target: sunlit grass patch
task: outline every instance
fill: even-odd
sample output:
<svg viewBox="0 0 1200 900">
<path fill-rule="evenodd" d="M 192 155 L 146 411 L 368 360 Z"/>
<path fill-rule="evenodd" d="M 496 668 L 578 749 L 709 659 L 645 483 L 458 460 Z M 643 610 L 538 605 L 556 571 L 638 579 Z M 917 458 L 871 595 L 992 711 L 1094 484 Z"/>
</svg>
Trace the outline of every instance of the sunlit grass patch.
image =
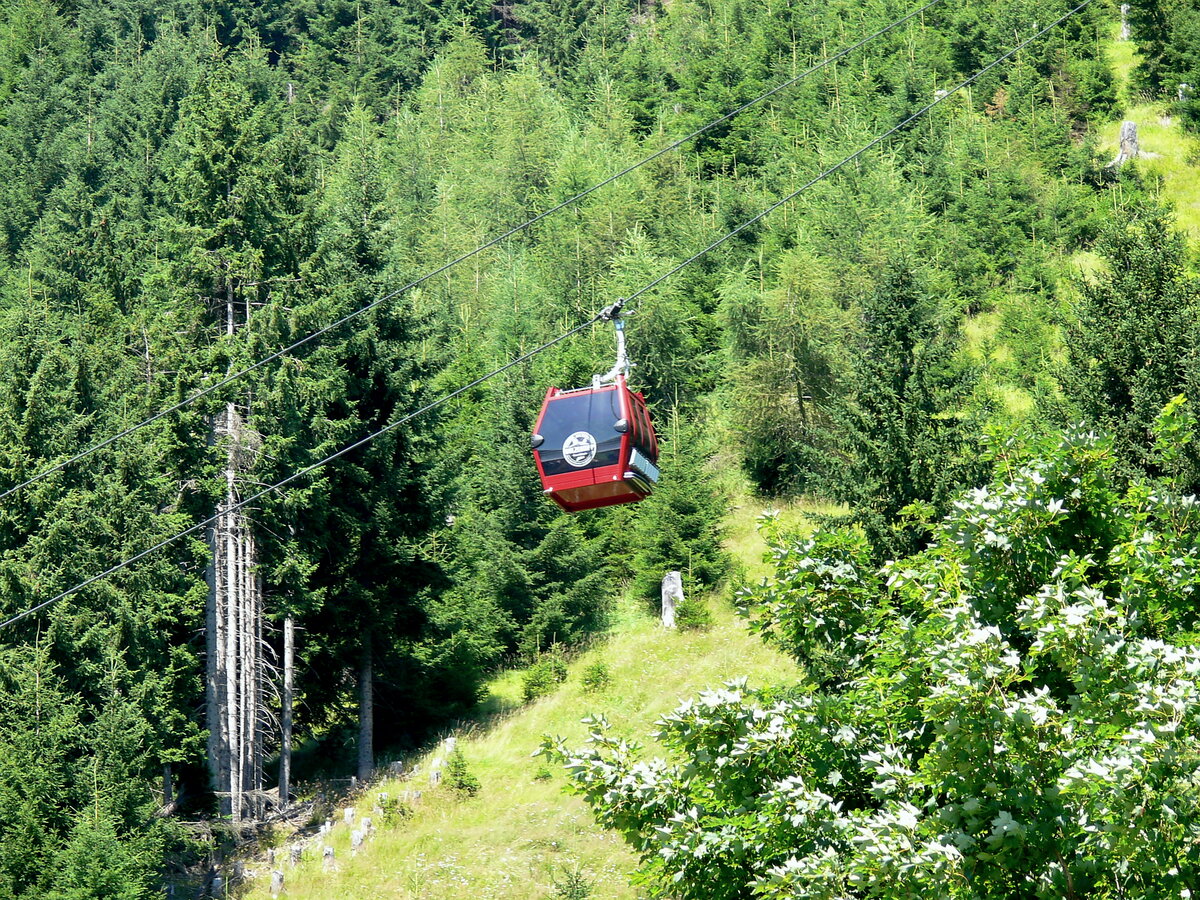
<svg viewBox="0 0 1200 900">
<path fill-rule="evenodd" d="M 847 513 L 846 507 L 816 499 L 766 500 L 742 494 L 737 497 L 727 517 L 724 544 L 743 568 L 743 576 L 747 582 L 754 583 L 771 572 L 770 564 L 764 560 L 768 545 L 758 529 L 760 518 L 767 509 L 773 512 L 781 529 L 787 533 L 805 534 L 811 531 L 819 516 L 840 515 Z"/>
<path fill-rule="evenodd" d="M 972 362 L 978 365 L 983 364 L 997 353 L 1006 353 L 1005 348 L 996 345 L 1001 323 L 1000 313 L 996 311 L 985 311 L 965 318 L 962 325 L 963 348 Z"/>
<path fill-rule="evenodd" d="M 637 860 L 620 836 L 597 827 L 581 801 L 562 792 L 563 778 L 555 769 L 532 755 L 545 733 L 561 734 L 578 746 L 586 733 L 580 720 L 590 712 L 605 714 L 619 735 L 645 742 L 656 720 L 686 698 L 733 677 L 747 676 L 752 684 L 762 686 L 796 681 L 799 673 L 794 662 L 749 634 L 727 601 L 712 598 L 713 626 L 707 631 L 676 632 L 662 629 L 653 610 L 634 600 L 623 600 L 614 611 L 613 634 L 569 663 L 569 678 L 555 692 L 520 708 L 521 671 L 498 674 L 488 685 L 493 718 L 459 735 L 458 746 L 483 787 L 475 798 L 459 799 L 444 785 L 430 786 L 429 773 L 436 751 L 416 760 L 417 774 L 407 781 L 390 780 L 367 790 L 357 804 L 356 823 L 373 816 L 378 831 L 357 856 L 351 856 L 350 832 L 339 810 L 329 843 L 336 851 L 337 871 L 323 872 L 320 843 L 311 844 L 303 864 L 294 870 L 284 865 L 288 900 L 383 899 L 394 900 L 537 900 L 558 896 L 554 885 L 575 877 L 591 885 L 591 897 L 633 900 L 640 895 L 628 882 Z M 744 497 L 731 515 L 728 533 L 740 561 L 758 567 L 764 546 L 753 525 L 766 503 Z M 394 798 L 417 789 L 423 793 L 410 818 L 383 826 L 374 808 L 380 790 Z M 781 519 L 795 528 L 804 528 L 808 511 L 835 509 L 807 503 L 782 504 Z M 611 678 L 606 687 L 588 692 L 581 673 L 596 662 L 603 662 Z M 250 900 L 269 898 L 269 873 L 259 865 L 259 878 L 245 895 Z"/>
<path fill-rule="evenodd" d="M 1152 179 L 1161 179 L 1161 196 L 1173 206 L 1179 228 L 1184 230 L 1193 244 L 1200 242 L 1200 170 L 1189 161 L 1200 159 L 1200 141 L 1183 131 L 1176 118 L 1169 115 L 1168 104 L 1164 102 L 1150 102 L 1130 96 L 1129 75 L 1138 60 L 1134 43 L 1114 40 L 1108 44 L 1108 53 L 1120 85 L 1120 95 L 1126 107 L 1121 119 L 1137 123 L 1140 150 L 1149 156 L 1136 161 L 1140 171 Z M 1121 121 L 1114 121 L 1099 129 L 1100 147 L 1114 158 L 1118 150 Z"/>
<path fill-rule="evenodd" d="M 1118 84 L 1118 97 L 1121 103 L 1128 107 L 1131 103 L 1129 92 L 1129 86 L 1132 72 L 1139 59 L 1134 42 L 1130 41 L 1123 41 L 1119 39 L 1120 25 L 1115 25 L 1112 32 L 1112 38 L 1106 46 L 1106 54 Z"/>
<path fill-rule="evenodd" d="M 1097 253 L 1091 250 L 1083 250 L 1073 253 L 1070 259 L 1070 276 L 1086 280 L 1092 280 L 1101 274 L 1106 266 L 1105 260 Z"/>
</svg>

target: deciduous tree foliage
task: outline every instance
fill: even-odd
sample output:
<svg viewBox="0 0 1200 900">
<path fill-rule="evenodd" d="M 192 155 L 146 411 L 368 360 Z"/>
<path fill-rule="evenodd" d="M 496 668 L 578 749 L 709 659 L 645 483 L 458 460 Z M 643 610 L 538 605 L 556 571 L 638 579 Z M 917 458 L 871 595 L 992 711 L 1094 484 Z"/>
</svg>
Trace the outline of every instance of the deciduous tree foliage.
<svg viewBox="0 0 1200 900">
<path fill-rule="evenodd" d="M 739 594 L 750 623 L 808 667 L 806 682 L 765 691 L 737 681 L 688 701 L 660 721 L 656 736 L 668 755 L 653 760 L 594 718 L 590 739 L 581 749 L 550 739 L 543 749 L 562 760 L 572 784 L 603 823 L 622 832 L 643 858 L 639 877 L 652 895 L 691 898 L 788 897 L 1084 897 L 1165 896 L 1188 890 L 1200 874 L 1196 737 L 1200 724 L 1193 596 L 1200 578 L 1195 528 L 1200 506 L 1169 480 L 1118 482 L 1111 442 L 1081 430 L 1026 445 L 1014 440 L 992 447 L 994 479 L 957 497 L 928 550 L 876 569 L 860 532 L 820 532 L 805 541 L 780 535 L 772 543 L 775 580 Z M 1168 446 L 1176 407 L 1165 414 L 1160 430 Z"/>
</svg>

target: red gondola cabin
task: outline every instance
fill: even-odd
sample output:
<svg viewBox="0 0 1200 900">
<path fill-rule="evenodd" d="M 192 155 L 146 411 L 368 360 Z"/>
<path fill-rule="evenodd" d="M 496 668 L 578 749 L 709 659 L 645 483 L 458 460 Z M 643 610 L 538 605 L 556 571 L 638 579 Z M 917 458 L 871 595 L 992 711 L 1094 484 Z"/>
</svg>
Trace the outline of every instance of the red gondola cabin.
<svg viewBox="0 0 1200 900">
<path fill-rule="evenodd" d="M 627 388 L 624 375 L 618 375 L 614 383 L 566 391 L 551 387 L 548 391 L 532 437 L 532 447 L 544 490 L 564 510 L 571 512 L 640 501 L 650 494 L 659 477 L 657 441 L 643 396 Z"/>
</svg>

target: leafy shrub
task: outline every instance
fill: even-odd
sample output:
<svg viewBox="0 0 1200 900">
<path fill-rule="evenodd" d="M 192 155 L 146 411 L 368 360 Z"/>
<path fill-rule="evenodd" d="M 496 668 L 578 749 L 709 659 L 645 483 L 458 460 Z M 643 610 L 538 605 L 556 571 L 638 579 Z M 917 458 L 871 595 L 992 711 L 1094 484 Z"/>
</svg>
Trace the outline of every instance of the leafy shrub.
<svg viewBox="0 0 1200 900">
<path fill-rule="evenodd" d="M 479 780 L 469 769 L 465 757 L 460 749 L 456 747 L 447 760 L 445 774 L 445 783 L 451 790 L 464 797 L 473 797 L 477 795 L 481 787 Z"/>
<path fill-rule="evenodd" d="M 590 740 L 579 750 L 549 738 L 542 750 L 563 762 L 569 779 L 603 824 L 621 831 L 643 856 L 641 878 L 655 894 L 690 900 L 842 897 L 912 898 L 1185 896 L 1200 877 L 1200 754 L 1200 695 L 1196 690 L 1200 650 L 1175 637 L 1196 629 L 1200 568 L 1200 503 L 1169 480 L 1123 482 L 1108 442 L 1078 430 L 1051 441 L 1006 441 L 994 447 L 995 481 L 958 497 L 927 550 L 886 565 L 882 580 L 864 562 L 870 551 L 860 531 L 820 533 L 802 544 L 775 544 L 776 581 L 742 593 L 743 608 L 760 630 L 806 663 L 818 657 L 817 679 L 784 691 L 760 692 L 737 680 L 686 703 L 661 720 L 656 735 L 671 759 L 645 762 L 638 746 L 609 734 L 603 718 L 588 719 Z M 1170 444 L 1170 429 L 1158 427 L 1160 441 Z"/>
<path fill-rule="evenodd" d="M 713 625 L 713 615 L 707 604 L 703 599 L 692 595 L 684 598 L 676 607 L 675 620 L 677 628 L 684 630 L 706 630 Z"/>
<path fill-rule="evenodd" d="M 409 804 L 404 803 L 395 797 L 380 797 L 378 804 L 380 808 L 380 817 L 383 824 L 389 827 L 393 827 L 411 818 L 415 812 Z"/>
<path fill-rule="evenodd" d="M 539 656 L 535 663 L 525 672 L 522 679 L 523 697 L 528 702 L 553 692 L 558 685 L 566 681 L 569 671 L 564 651 L 560 644 L 554 644 L 547 652 Z"/>
<path fill-rule="evenodd" d="M 607 665 L 602 661 L 597 661 L 586 667 L 582 674 L 581 681 L 584 692 L 591 694 L 604 692 L 611 685 L 611 676 Z"/>
<path fill-rule="evenodd" d="M 529 702 L 553 692 L 557 684 L 549 667 L 540 661 L 531 666 L 522 676 L 522 689 L 525 702 Z"/>
<path fill-rule="evenodd" d="M 589 900 L 593 893 L 595 883 L 579 867 L 564 871 L 560 878 L 554 878 L 552 882 L 554 891 L 553 896 L 559 900 Z"/>
<path fill-rule="evenodd" d="M 541 660 L 549 669 L 551 675 L 556 683 L 562 683 L 567 680 L 569 673 L 565 650 L 562 645 L 557 643 L 552 645 L 548 651 L 542 655 Z"/>
</svg>

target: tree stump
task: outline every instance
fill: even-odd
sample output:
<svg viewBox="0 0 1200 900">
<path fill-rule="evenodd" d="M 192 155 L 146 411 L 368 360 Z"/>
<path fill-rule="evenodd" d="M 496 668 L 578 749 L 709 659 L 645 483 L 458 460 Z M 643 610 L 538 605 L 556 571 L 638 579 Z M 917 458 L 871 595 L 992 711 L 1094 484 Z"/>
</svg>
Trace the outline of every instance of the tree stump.
<svg viewBox="0 0 1200 900">
<path fill-rule="evenodd" d="M 272 897 L 278 897 L 283 890 L 284 880 L 283 872 L 279 870 L 272 870 L 270 891 Z"/>
<path fill-rule="evenodd" d="M 1119 143 L 1119 152 L 1113 161 L 1109 163 L 1109 167 L 1119 167 L 1131 159 L 1136 159 L 1139 155 L 1139 143 L 1136 122 L 1125 120 L 1121 125 Z"/>
<path fill-rule="evenodd" d="M 677 571 L 666 572 L 662 581 L 661 592 L 662 605 L 661 618 L 664 628 L 675 628 L 675 616 L 677 605 L 684 599 L 682 587 L 681 572 Z"/>
</svg>

